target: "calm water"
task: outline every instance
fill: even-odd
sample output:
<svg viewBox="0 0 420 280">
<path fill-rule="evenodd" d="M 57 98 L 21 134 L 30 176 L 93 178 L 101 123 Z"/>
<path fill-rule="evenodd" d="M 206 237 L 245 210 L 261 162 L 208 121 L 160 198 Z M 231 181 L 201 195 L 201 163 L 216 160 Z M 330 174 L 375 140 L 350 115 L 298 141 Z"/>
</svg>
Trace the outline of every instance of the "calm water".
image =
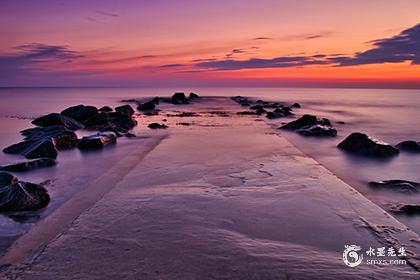
<svg viewBox="0 0 420 280">
<path fill-rule="evenodd" d="M 328 118 L 333 122 L 339 133 L 338 137 L 333 139 L 318 139 L 302 137 L 293 133 L 278 131 L 305 153 L 314 158 L 338 176 L 353 186 L 377 204 L 386 209 L 391 205 L 398 203 L 420 203 L 420 195 L 406 195 L 386 190 L 373 190 L 366 186 L 367 182 L 374 180 L 401 179 L 420 181 L 420 156 L 404 153 L 390 160 L 380 161 L 346 155 L 337 149 L 336 145 L 345 137 L 353 131 L 361 131 L 392 144 L 396 144 L 405 140 L 420 140 L 419 120 L 420 116 L 420 90 L 331 89 L 284 89 L 262 88 L 218 88 L 170 89 L 160 88 L 154 89 L 124 88 L 37 88 L 13 89 L 3 88 L 0 92 L 0 149 L 21 140 L 20 130 L 30 127 L 31 119 L 50 112 L 58 112 L 67 107 L 81 103 L 99 106 L 105 105 L 114 106 L 121 105 L 120 100 L 153 96 L 167 96 L 176 91 L 183 90 L 187 92 L 194 91 L 201 95 L 224 96 L 232 96 L 239 95 L 289 103 L 299 102 L 303 108 L 295 110 L 298 115 L 308 113 Z M 76 192 L 85 188 L 92 179 L 111 166 L 117 160 L 130 150 L 130 146 L 136 143 L 131 140 L 121 139 L 118 145 L 100 153 L 82 154 L 76 150 L 60 153 L 57 167 L 39 170 L 24 174 L 17 174 L 22 179 L 39 182 L 49 179 L 53 180 L 49 190 L 53 198 L 49 207 L 37 214 L 42 217 L 50 212 Z M 0 215 L 0 235 L 13 237 L 25 231 L 37 218 L 30 219 L 25 222 L 17 221 Z M 420 232 L 420 217 L 397 216 L 397 218 Z M 14 162 L 21 158 L 0 153 L 0 164 Z M 292 119 L 266 120 L 275 127 Z M 138 128 L 137 134 L 148 133 Z M 71 175 L 62 171 L 72 169 Z"/>
</svg>

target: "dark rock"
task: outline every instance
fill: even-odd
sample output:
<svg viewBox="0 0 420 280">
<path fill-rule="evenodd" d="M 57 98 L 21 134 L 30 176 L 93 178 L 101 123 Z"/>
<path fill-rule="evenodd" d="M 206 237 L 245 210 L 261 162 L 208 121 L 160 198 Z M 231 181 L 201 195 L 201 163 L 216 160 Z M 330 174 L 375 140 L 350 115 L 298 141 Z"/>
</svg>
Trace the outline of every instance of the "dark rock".
<svg viewBox="0 0 420 280">
<path fill-rule="evenodd" d="M 168 117 L 191 117 L 200 116 L 197 113 L 193 112 L 182 112 L 178 114 L 167 114 Z"/>
<path fill-rule="evenodd" d="M 295 103 L 289 107 L 293 108 L 301 108 L 301 105 L 298 103 Z"/>
<path fill-rule="evenodd" d="M 420 191 L 420 183 L 410 181 L 402 180 L 384 180 L 386 181 L 375 182 L 371 182 L 368 184 L 370 187 L 379 188 L 388 188 L 396 191 L 403 192 L 407 192 L 411 193 Z"/>
<path fill-rule="evenodd" d="M 176 125 L 189 126 L 190 126 L 190 123 L 182 122 L 178 122 L 180 123 L 176 123 Z"/>
<path fill-rule="evenodd" d="M 233 100 L 238 103 L 242 106 L 247 107 L 251 106 L 251 104 L 248 98 L 240 96 L 234 96 L 236 97 L 232 97 L 232 101 Z"/>
<path fill-rule="evenodd" d="M 123 106 L 119 106 L 115 108 L 115 111 L 125 115 L 132 116 L 134 113 L 135 112 L 133 108 L 129 105 L 121 105 Z"/>
<path fill-rule="evenodd" d="M 130 103 L 139 103 L 139 101 L 135 99 L 124 99 L 119 102 Z"/>
<path fill-rule="evenodd" d="M 270 102 L 264 101 L 261 103 L 264 108 L 277 108 L 281 106 L 283 106 L 279 104 L 281 103 L 275 102 Z"/>
<path fill-rule="evenodd" d="M 104 106 L 99 109 L 97 110 L 100 112 L 111 112 L 114 110 L 110 107 L 108 106 Z"/>
<path fill-rule="evenodd" d="M 131 138 L 138 137 L 134 134 L 129 132 L 127 133 L 126 133 L 122 136 L 128 137 L 126 138 Z"/>
<path fill-rule="evenodd" d="M 319 125 L 314 125 L 312 126 L 307 126 L 296 130 L 296 132 L 302 135 L 307 136 L 322 136 L 335 137 L 337 134 L 337 130 L 329 126 Z"/>
<path fill-rule="evenodd" d="M 140 111 L 147 111 L 154 110 L 155 108 L 155 104 L 150 102 L 145 102 L 147 103 L 140 104 L 138 105 L 137 110 Z"/>
<path fill-rule="evenodd" d="M 45 157 L 52 158 L 56 158 L 58 153 L 54 144 L 52 140 L 43 138 L 45 139 L 34 140 L 30 140 L 17 143 L 10 146 L 4 149 L 3 152 L 11 154 L 19 154 L 24 156 L 29 159 L 32 159 Z"/>
<path fill-rule="evenodd" d="M 18 182 L 18 178 L 9 173 L 5 172 L 0 172 L 0 188 L 8 185 L 17 183 Z"/>
<path fill-rule="evenodd" d="M 49 167 L 55 165 L 56 165 L 56 161 L 54 159 L 48 158 L 41 158 L 32 160 L 29 161 L 21 162 L 13 164 L 2 166 L 0 166 L 0 171 L 17 172 L 21 172 L 28 171 L 40 168 Z"/>
<path fill-rule="evenodd" d="M 172 103 L 175 104 L 189 104 L 189 100 L 188 100 L 183 92 L 176 92 L 176 93 L 172 95 L 171 100 Z"/>
<path fill-rule="evenodd" d="M 55 113 L 50 113 L 50 114 L 37 118 L 31 122 L 33 124 L 40 127 L 46 127 L 50 126 L 61 125 L 71 130 L 75 130 L 80 129 L 84 127 L 82 124 L 75 120 L 71 118 L 61 114 Z"/>
<path fill-rule="evenodd" d="M 300 118 L 294 121 L 288 123 L 282 126 L 281 129 L 295 130 L 306 126 L 319 125 L 331 126 L 331 124 L 329 120 L 324 118 L 317 118 L 317 117 L 313 115 L 305 114 Z"/>
<path fill-rule="evenodd" d="M 79 142 L 78 144 L 78 148 L 82 150 L 89 149 L 98 149 L 102 148 L 107 145 L 116 143 L 117 135 L 113 132 L 99 132 L 99 133 L 92 135 L 83 137 Z"/>
<path fill-rule="evenodd" d="M 0 212 L 32 211 L 38 210 L 48 205 L 50 198 L 47 190 L 43 186 L 36 184 L 25 182 L 18 181 L 16 177 L 4 172 L 0 172 Z"/>
<path fill-rule="evenodd" d="M 29 140 L 34 141 L 38 141 L 46 139 L 52 140 L 57 149 L 64 149 L 73 148 L 77 146 L 78 139 L 76 134 L 72 131 L 60 125 L 56 125 L 58 126 L 53 126 L 41 128 L 32 128 L 21 131 L 21 135 L 25 136 L 24 140 L 27 141 Z"/>
<path fill-rule="evenodd" d="M 148 125 L 149 128 L 154 129 L 164 129 L 168 128 L 168 126 L 164 124 L 154 123 L 152 123 Z"/>
<path fill-rule="evenodd" d="M 145 111 L 144 110 L 143 115 L 148 116 L 154 116 L 159 115 L 159 112 L 154 110 L 152 111 Z"/>
<path fill-rule="evenodd" d="M 189 94 L 189 99 L 196 99 L 200 97 L 196 94 L 197 93 L 192 92 Z"/>
<path fill-rule="evenodd" d="M 96 127 L 100 126 L 107 125 L 110 119 L 109 114 L 105 112 L 100 112 L 100 113 L 89 118 L 84 122 L 83 123 L 85 127 L 89 128 Z"/>
<path fill-rule="evenodd" d="M 120 115 L 113 118 L 112 118 L 110 122 L 112 127 L 116 130 L 122 132 L 127 132 L 138 124 L 137 123 L 131 116 L 124 115 Z"/>
<path fill-rule="evenodd" d="M 264 106 L 258 105 L 254 105 L 249 108 L 252 110 L 266 110 L 262 107 Z"/>
<path fill-rule="evenodd" d="M 153 98 L 151 101 L 148 101 L 153 104 L 158 105 L 160 102 L 160 98 L 158 97 Z"/>
<path fill-rule="evenodd" d="M 380 141 L 376 139 L 372 138 L 365 134 L 357 132 L 350 135 L 340 143 L 337 147 L 345 151 L 365 156 L 380 157 L 396 156 L 399 152 L 398 149 L 386 143 Z"/>
<path fill-rule="evenodd" d="M 415 215 L 419 215 L 420 213 L 420 205 L 412 204 L 405 204 L 407 205 L 402 205 L 397 207 L 393 209 L 392 210 L 392 211 L 400 214 Z"/>
<path fill-rule="evenodd" d="M 412 141 L 404 141 L 396 145 L 397 148 L 404 151 L 416 153 L 420 153 L 420 142 Z"/>
<path fill-rule="evenodd" d="M 242 112 L 237 112 L 238 115 L 260 115 L 255 111 L 240 111 Z"/>
<path fill-rule="evenodd" d="M 284 107 L 280 108 L 276 108 L 273 112 L 269 112 L 266 114 L 266 118 L 270 119 L 274 119 L 288 116 L 293 115 L 292 110 L 290 107 Z"/>
<path fill-rule="evenodd" d="M 280 113 L 284 115 L 285 116 L 290 116 L 295 114 L 293 113 L 291 108 L 289 107 L 280 107 L 282 108 L 277 108 L 272 112 L 276 113 Z"/>
<path fill-rule="evenodd" d="M 76 120 L 80 122 L 83 122 L 95 115 L 99 113 L 98 112 L 97 108 L 93 106 L 77 105 L 68 108 L 62 111 L 61 114 L 67 116 Z"/>
</svg>

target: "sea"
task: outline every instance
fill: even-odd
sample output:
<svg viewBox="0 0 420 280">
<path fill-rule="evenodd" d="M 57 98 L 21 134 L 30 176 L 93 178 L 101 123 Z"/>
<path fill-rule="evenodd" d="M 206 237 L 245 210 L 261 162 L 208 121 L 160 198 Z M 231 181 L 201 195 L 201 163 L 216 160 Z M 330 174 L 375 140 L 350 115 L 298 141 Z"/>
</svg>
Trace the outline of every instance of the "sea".
<svg viewBox="0 0 420 280">
<path fill-rule="evenodd" d="M 31 126 L 31 119 L 53 112 L 59 112 L 68 107 L 79 104 L 92 105 L 99 107 L 106 105 L 113 107 L 124 104 L 121 100 L 134 99 L 145 99 L 157 96 L 169 96 L 178 91 L 194 92 L 202 96 L 243 96 L 270 101 L 275 101 L 290 105 L 296 102 L 300 103 L 301 109 L 295 109 L 296 115 L 311 114 L 329 119 L 337 130 L 339 135 L 335 138 L 324 138 L 304 137 L 291 132 L 279 131 L 277 127 L 293 119 L 264 120 L 273 127 L 273 132 L 279 133 L 305 154 L 315 160 L 376 204 L 388 211 L 394 206 L 400 204 L 420 204 L 420 193 L 408 194 L 393 190 L 372 189 L 367 182 L 396 179 L 420 182 L 420 154 L 401 152 L 398 156 L 388 159 L 373 159 L 347 154 L 336 148 L 337 144 L 352 132 L 362 132 L 380 140 L 394 145 L 405 140 L 413 140 L 420 141 L 420 90 L 384 89 L 301 88 L 0 88 L 0 149 L 21 141 L 22 137 L 18 132 Z M 0 254 L 14 240 L 37 222 L 51 213 L 76 193 L 88 187 L 90 182 L 104 172 L 130 151 L 130 146 L 135 144 L 124 138 L 118 144 L 102 152 L 82 153 L 76 149 L 60 152 L 57 166 L 18 174 L 19 179 L 39 183 L 46 182 L 52 199 L 49 206 L 40 212 L 23 215 L 0 215 Z M 420 234 L 420 216 L 398 215 L 389 211 L 397 219 Z M 0 153 L 0 165 L 22 161 L 22 157 Z M 145 132 L 146 127 L 139 127 L 135 132 L 139 137 Z"/>
</svg>

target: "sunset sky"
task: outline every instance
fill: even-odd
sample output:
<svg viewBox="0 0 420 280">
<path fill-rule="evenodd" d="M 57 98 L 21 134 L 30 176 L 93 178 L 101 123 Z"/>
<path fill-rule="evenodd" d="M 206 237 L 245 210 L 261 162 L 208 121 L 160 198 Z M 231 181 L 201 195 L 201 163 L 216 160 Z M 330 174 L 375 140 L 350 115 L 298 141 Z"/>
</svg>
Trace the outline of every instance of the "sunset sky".
<svg viewBox="0 0 420 280">
<path fill-rule="evenodd" d="M 245 0 L 239 1 L 147 0 L 127 1 L 94 0 L 90 1 L 2 0 L 0 6 L 0 86 L 169 86 L 178 85 L 213 86 L 268 86 L 383 87 L 420 88 L 420 0 L 372 0 L 368 1 L 322 0 Z"/>
</svg>

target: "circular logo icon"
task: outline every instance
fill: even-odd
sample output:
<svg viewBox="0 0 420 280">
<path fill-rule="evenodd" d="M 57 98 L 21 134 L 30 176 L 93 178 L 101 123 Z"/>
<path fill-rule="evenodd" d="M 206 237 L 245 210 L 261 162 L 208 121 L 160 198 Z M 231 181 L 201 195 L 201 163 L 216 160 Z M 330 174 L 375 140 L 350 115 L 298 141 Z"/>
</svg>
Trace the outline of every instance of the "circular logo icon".
<svg viewBox="0 0 420 280">
<path fill-rule="evenodd" d="M 343 252 L 343 260 L 346 265 L 350 267 L 355 267 L 359 265 L 362 262 L 363 258 L 363 254 L 360 252 L 358 251 L 361 251 L 361 247 L 356 245 L 345 245 L 345 248 Z"/>
</svg>

